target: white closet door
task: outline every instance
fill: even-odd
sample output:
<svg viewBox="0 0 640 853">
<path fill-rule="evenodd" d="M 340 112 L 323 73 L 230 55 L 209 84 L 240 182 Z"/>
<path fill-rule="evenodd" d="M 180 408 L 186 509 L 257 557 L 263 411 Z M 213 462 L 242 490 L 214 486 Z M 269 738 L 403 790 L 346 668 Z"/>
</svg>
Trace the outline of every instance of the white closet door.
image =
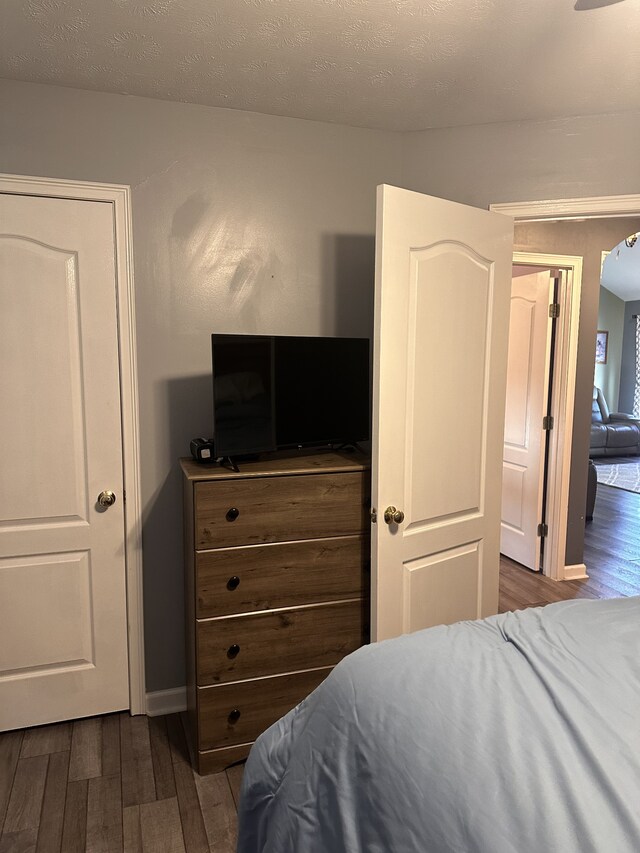
<svg viewBox="0 0 640 853">
<path fill-rule="evenodd" d="M 112 203 L 0 194 L 0 435 L 0 608 L 0 729 L 10 729 L 129 708 L 124 537 L 122 445 L 116 309 L 113 208 Z M 103 491 L 113 493 L 115 504 L 102 507 L 97 499 Z"/>
</svg>

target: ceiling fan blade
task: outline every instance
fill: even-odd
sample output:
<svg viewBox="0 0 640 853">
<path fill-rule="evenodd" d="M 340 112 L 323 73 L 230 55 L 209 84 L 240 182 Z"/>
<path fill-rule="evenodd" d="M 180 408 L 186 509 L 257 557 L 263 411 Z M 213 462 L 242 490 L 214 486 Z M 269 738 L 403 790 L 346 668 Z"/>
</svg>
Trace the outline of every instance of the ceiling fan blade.
<svg viewBox="0 0 640 853">
<path fill-rule="evenodd" d="M 623 0 L 577 0 L 573 8 L 577 11 L 583 11 L 610 6 L 625 1 Z"/>
</svg>

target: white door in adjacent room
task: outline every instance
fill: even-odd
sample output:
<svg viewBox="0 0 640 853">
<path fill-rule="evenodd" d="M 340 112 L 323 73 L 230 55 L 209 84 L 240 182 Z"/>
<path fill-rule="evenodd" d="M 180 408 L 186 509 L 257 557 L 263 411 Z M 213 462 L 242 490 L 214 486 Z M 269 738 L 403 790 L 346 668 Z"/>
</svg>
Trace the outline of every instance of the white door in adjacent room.
<svg viewBox="0 0 640 853">
<path fill-rule="evenodd" d="M 537 526 L 542 520 L 546 434 L 543 423 L 548 407 L 552 320 L 549 315 L 549 307 L 553 300 L 554 281 L 548 270 L 538 271 L 514 266 L 511 298 L 503 466 L 501 553 L 535 572 L 540 568 L 541 541 Z"/>
<path fill-rule="evenodd" d="M 512 218 L 384 185 L 378 188 L 376 251 L 376 284 L 372 475 L 372 504 L 378 516 L 372 527 L 372 639 L 379 640 L 438 624 L 482 617 L 498 612 L 501 477 L 513 232 Z"/>
<path fill-rule="evenodd" d="M 113 207 L 111 203 L 2 193 L 0 197 L 0 436 L 0 729 L 5 730 L 129 708 L 126 600 L 123 470 Z"/>
</svg>

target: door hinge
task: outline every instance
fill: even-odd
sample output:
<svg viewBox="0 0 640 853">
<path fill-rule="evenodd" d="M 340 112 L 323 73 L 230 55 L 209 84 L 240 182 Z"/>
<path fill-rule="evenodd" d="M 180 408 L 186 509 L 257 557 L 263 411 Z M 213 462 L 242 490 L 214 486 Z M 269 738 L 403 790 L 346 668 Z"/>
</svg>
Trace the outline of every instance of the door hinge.
<svg viewBox="0 0 640 853">
<path fill-rule="evenodd" d="M 377 509 L 375 508 L 371 508 L 370 513 L 371 524 L 372 523 L 377 523 Z"/>
<path fill-rule="evenodd" d="M 554 426 L 554 420 L 553 416 L 548 415 L 543 417 L 543 423 L 542 427 L 544 431 L 552 430 Z"/>
<path fill-rule="evenodd" d="M 548 525 L 545 523 L 540 523 L 537 527 L 537 536 L 540 537 L 544 537 L 548 536 Z"/>
<path fill-rule="evenodd" d="M 560 303 L 553 303 L 549 305 L 549 318 L 558 318 L 560 314 Z"/>
<path fill-rule="evenodd" d="M 126 502 L 126 490 L 123 490 L 123 502 L 127 503 Z"/>
</svg>

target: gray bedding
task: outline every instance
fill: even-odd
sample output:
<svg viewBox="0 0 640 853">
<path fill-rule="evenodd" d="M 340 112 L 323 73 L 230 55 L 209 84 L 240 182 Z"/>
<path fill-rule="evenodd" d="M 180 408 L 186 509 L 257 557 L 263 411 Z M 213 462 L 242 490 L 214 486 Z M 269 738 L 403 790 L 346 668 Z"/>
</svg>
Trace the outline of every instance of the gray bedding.
<svg viewBox="0 0 640 853">
<path fill-rule="evenodd" d="M 313 694 L 261 736 L 253 747 L 245 768 L 239 815 L 239 853 L 388 853 L 458 851 L 485 853 L 638 853 L 640 849 L 640 597 L 603 601 L 571 601 L 428 630 L 362 648 L 344 660 Z"/>
</svg>

